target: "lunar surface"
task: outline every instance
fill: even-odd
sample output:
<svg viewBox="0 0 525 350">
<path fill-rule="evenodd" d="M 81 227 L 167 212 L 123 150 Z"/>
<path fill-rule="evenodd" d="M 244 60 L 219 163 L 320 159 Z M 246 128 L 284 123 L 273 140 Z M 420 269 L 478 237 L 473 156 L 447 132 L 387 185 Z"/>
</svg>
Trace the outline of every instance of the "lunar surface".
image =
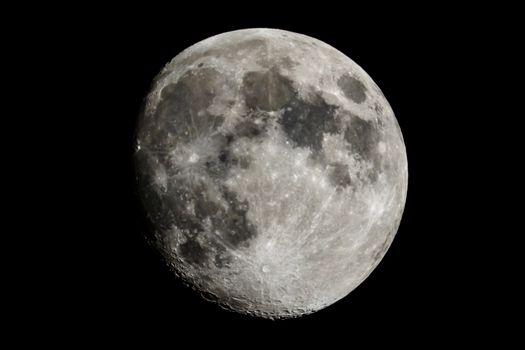
<svg viewBox="0 0 525 350">
<path fill-rule="evenodd" d="M 221 34 L 197 43 L 176 56 L 155 78 L 138 122 L 135 156 L 139 190 L 146 213 L 154 229 L 154 242 L 174 272 L 202 295 L 233 311 L 268 318 L 287 318 L 315 312 L 343 298 L 359 285 L 379 263 L 395 236 L 404 209 L 408 179 L 406 152 L 402 135 L 392 109 L 376 84 L 356 63 L 334 48 L 314 38 L 281 30 L 265 29 L 247 29 Z"/>
</svg>

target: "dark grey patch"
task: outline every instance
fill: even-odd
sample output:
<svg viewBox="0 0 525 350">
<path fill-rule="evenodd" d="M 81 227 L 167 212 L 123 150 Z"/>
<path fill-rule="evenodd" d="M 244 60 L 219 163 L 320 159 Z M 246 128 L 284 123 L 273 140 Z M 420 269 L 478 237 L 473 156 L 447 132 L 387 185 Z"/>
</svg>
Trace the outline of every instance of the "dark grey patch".
<svg viewBox="0 0 525 350">
<path fill-rule="evenodd" d="M 166 209 L 170 211 L 172 220 L 185 234 L 187 238 L 193 238 L 195 235 L 204 230 L 203 223 L 203 219 L 209 209 L 205 207 L 206 203 L 206 199 L 203 194 L 198 191 L 200 190 L 192 190 L 176 186 L 172 186 L 164 197 L 164 201 L 166 202 Z M 187 208 L 190 203 L 194 203 L 196 215 L 189 215 Z"/>
<path fill-rule="evenodd" d="M 349 174 L 348 165 L 340 163 L 334 163 L 329 165 L 329 179 L 332 184 L 337 187 L 344 188 L 348 187 L 351 183 L 351 179 Z"/>
<path fill-rule="evenodd" d="M 223 266 L 229 262 L 226 254 L 221 253 L 219 240 L 223 241 L 234 248 L 245 243 L 256 234 L 256 230 L 246 217 L 248 204 L 237 199 L 235 195 L 221 188 L 221 193 L 225 200 L 229 202 L 229 207 L 225 208 L 207 197 L 207 188 L 196 180 L 191 189 L 173 181 L 168 181 L 166 193 L 152 192 L 150 186 L 155 180 L 155 169 L 162 165 L 166 167 L 168 177 L 174 176 L 179 169 L 169 166 L 169 151 L 181 143 L 189 143 L 196 137 L 211 137 L 216 139 L 212 142 L 217 148 L 216 156 L 206 161 L 204 169 L 216 183 L 220 183 L 232 166 L 247 167 L 250 160 L 246 158 L 234 158 L 229 154 L 228 147 L 239 137 L 256 137 L 264 131 L 248 124 L 243 124 L 236 135 L 222 135 L 216 131 L 225 119 L 221 116 L 210 115 L 207 111 L 215 95 L 214 89 L 222 84 L 223 77 L 212 68 L 203 68 L 189 71 L 175 83 L 166 86 L 161 92 L 160 101 L 153 116 L 141 118 L 141 139 L 144 149 L 136 153 L 140 192 L 148 217 L 158 230 L 168 232 L 175 224 L 180 230 L 187 241 L 179 246 L 181 257 L 192 264 L 203 266 L 209 262 Z M 212 233 L 208 233 L 204 225 L 206 218 L 212 221 Z M 202 238 L 202 243 L 196 238 L 203 234 L 210 235 Z M 193 205 L 193 213 L 188 208 L 189 204 Z"/>
<path fill-rule="evenodd" d="M 291 69 L 299 64 L 297 62 L 293 60 L 290 57 L 286 56 L 285 56 L 280 59 L 279 64 L 281 66 L 284 68 L 289 69 Z"/>
<path fill-rule="evenodd" d="M 251 162 L 251 159 L 247 156 L 240 156 L 239 158 L 238 156 L 237 162 L 238 166 L 243 169 L 247 169 L 249 166 Z"/>
<path fill-rule="evenodd" d="M 250 138 L 257 138 L 262 136 L 266 133 L 266 128 L 264 125 L 260 125 L 248 119 L 247 119 L 240 122 L 235 126 L 232 134 L 222 135 L 216 135 L 218 148 L 217 157 L 209 160 L 205 163 L 205 168 L 208 174 L 214 178 L 221 179 L 225 178 L 232 167 L 248 168 L 251 160 L 248 156 L 241 156 L 233 154 L 230 148 L 232 143 L 237 139 L 245 137 Z"/>
<path fill-rule="evenodd" d="M 166 222 L 173 223 L 179 228 L 186 238 L 186 242 L 180 245 L 179 252 L 184 259 L 190 263 L 201 266 L 205 265 L 210 253 L 210 247 L 202 246 L 196 239 L 197 236 L 202 234 L 205 230 L 203 224 L 205 218 L 210 215 L 214 215 L 218 210 L 218 206 L 205 197 L 205 190 L 203 186 L 198 186 L 191 190 L 178 187 L 170 189 L 169 193 L 162 199 L 166 204 L 163 211 L 168 214 Z M 191 202 L 194 204 L 195 216 L 188 212 L 187 206 Z"/>
<path fill-rule="evenodd" d="M 215 171 L 215 173 L 219 173 L 226 175 L 227 171 L 232 167 L 239 167 L 243 169 L 247 169 L 251 163 L 251 159 L 247 156 L 239 156 L 235 155 L 227 149 L 226 149 L 220 153 L 218 157 L 218 162 L 208 162 L 211 163 L 206 165 L 210 167 L 221 168 L 219 172 Z"/>
<path fill-rule="evenodd" d="M 224 117 L 212 115 L 205 111 L 211 104 L 215 95 L 214 87 L 220 85 L 222 78 L 218 72 L 211 68 L 204 68 L 193 71 L 189 71 L 175 83 L 165 86 L 161 92 L 161 98 L 153 116 L 144 121 L 149 124 L 142 127 L 150 132 L 148 136 L 150 141 L 148 145 L 154 151 L 161 151 L 175 147 L 174 142 L 188 142 L 193 137 L 200 135 L 208 135 L 219 127 L 224 122 Z"/>
<path fill-rule="evenodd" d="M 175 190 L 166 197 L 167 205 L 166 209 L 170 211 L 170 222 L 174 222 L 183 233 L 187 241 L 178 248 L 182 257 L 190 263 L 202 266 L 212 257 L 213 262 L 217 267 L 225 266 L 230 261 L 221 244 L 225 243 L 234 249 L 244 245 L 257 234 L 256 227 L 248 220 L 247 215 L 249 204 L 245 201 L 239 200 L 236 195 L 225 187 L 221 187 L 220 191 L 223 198 L 228 204 L 226 208 L 207 197 L 205 185 L 200 185 L 188 190 Z M 205 229 L 202 224 L 208 218 L 211 222 L 211 236 L 206 237 L 207 246 L 203 246 L 197 241 L 197 237 L 205 233 Z M 190 213 L 186 208 L 189 202 L 193 202 L 194 214 Z M 219 240 L 224 243 L 216 242 Z"/>
<path fill-rule="evenodd" d="M 214 246 L 216 252 L 215 253 L 214 261 L 213 261 L 216 267 L 220 268 L 224 268 L 229 266 L 233 260 L 231 255 L 227 253 L 226 249 L 221 245 L 215 241 L 212 241 L 212 245 Z"/>
<path fill-rule="evenodd" d="M 337 84 L 342 90 L 346 97 L 352 100 L 357 103 L 361 103 L 365 101 L 366 97 L 366 89 L 363 83 L 355 78 L 347 74 L 344 74 L 338 79 Z"/>
<path fill-rule="evenodd" d="M 222 163 L 226 163 L 227 161 L 227 154 L 225 153 L 220 153 L 218 159 L 219 157 L 219 161 Z"/>
<path fill-rule="evenodd" d="M 205 162 L 205 171 L 210 175 L 212 179 L 218 179 L 218 180 L 226 178 L 230 168 L 234 165 L 234 161 L 231 156 L 230 152 L 226 149 L 218 154 L 217 158 Z"/>
<path fill-rule="evenodd" d="M 263 72 L 257 71 L 249 72 L 244 75 L 242 89 L 244 93 L 246 105 L 250 108 L 255 110 L 259 109 L 265 111 L 273 111 L 281 109 L 288 101 L 292 94 L 291 85 L 288 79 L 279 74 L 276 69 L 273 68 Z"/>
<path fill-rule="evenodd" d="M 216 137 L 215 144 L 217 148 L 214 156 L 209 158 L 204 164 L 204 168 L 210 177 L 214 179 L 224 179 L 227 175 L 231 165 L 229 154 L 229 146 L 228 139 L 225 135 L 217 134 L 213 136 Z"/>
<path fill-rule="evenodd" d="M 217 135 L 217 139 L 218 151 L 216 158 L 208 160 L 205 164 L 205 168 L 208 174 L 214 178 L 222 179 L 226 177 L 229 171 L 233 167 L 248 168 L 251 160 L 248 156 L 242 156 L 236 155 L 231 152 L 231 144 L 236 140 L 244 137 L 249 138 L 259 138 L 265 136 L 267 125 L 265 124 L 259 124 L 249 119 L 245 119 L 236 124 L 231 134 L 222 135 Z"/>
<path fill-rule="evenodd" d="M 240 122 L 234 127 L 234 132 L 237 137 L 243 137 L 252 138 L 260 136 L 265 132 L 265 125 L 258 124 L 251 120 L 247 119 Z"/>
<path fill-rule="evenodd" d="M 380 131 L 377 127 L 376 123 L 362 119 L 354 115 L 351 115 L 350 123 L 344 133 L 344 138 L 348 143 L 352 152 L 357 153 L 362 160 L 372 162 L 373 166 L 371 169 L 366 170 L 364 175 L 369 178 L 371 182 L 375 182 L 377 179 L 382 166 L 382 156 L 377 151 L 377 147 L 381 137 Z"/>
<path fill-rule="evenodd" d="M 223 210 L 220 215 L 216 215 L 212 217 L 213 225 L 219 236 L 221 236 L 226 242 L 234 247 L 238 247 L 257 235 L 256 227 L 247 219 L 247 213 L 249 209 L 249 205 L 247 201 L 240 201 L 237 197 L 235 193 L 224 187 L 222 190 L 223 197 L 228 202 L 229 206 L 228 210 Z"/>
<path fill-rule="evenodd" d="M 350 122 L 344 133 L 344 137 L 351 147 L 351 150 L 358 153 L 363 160 L 370 160 L 376 152 L 377 144 L 379 141 L 379 133 L 375 126 L 372 122 L 362 119 L 352 114 Z"/>
<path fill-rule="evenodd" d="M 197 241 L 193 240 L 189 240 L 179 246 L 179 252 L 189 263 L 194 264 L 201 266 L 204 266 L 207 259 L 207 249 L 204 249 Z"/>
<path fill-rule="evenodd" d="M 215 95 L 214 86 L 218 85 L 217 83 L 221 76 L 218 71 L 212 68 L 204 68 L 196 70 L 190 70 L 175 83 L 167 85 L 161 92 L 161 100 L 157 107 L 157 113 L 165 113 L 172 112 L 173 115 L 182 114 L 185 116 L 192 113 L 196 115 L 200 111 L 210 106 Z"/>
<path fill-rule="evenodd" d="M 194 201 L 194 206 L 195 216 L 198 218 L 199 222 L 203 222 L 206 218 L 219 214 L 221 209 L 220 206 L 211 199 L 207 198 L 206 194 L 207 194 L 205 186 L 201 185 L 202 186 L 196 186 L 192 193 Z"/>
<path fill-rule="evenodd" d="M 204 64 L 205 63 L 200 63 L 199 62 L 198 67 L 202 67 Z"/>
<path fill-rule="evenodd" d="M 366 171 L 365 175 L 370 181 L 372 183 L 376 182 L 379 176 L 379 169 L 374 161 L 374 164 L 373 169 L 370 169 Z"/>
<path fill-rule="evenodd" d="M 327 104 L 321 96 L 315 95 L 312 101 L 305 101 L 297 97 L 291 98 L 280 121 L 282 126 L 283 130 L 296 147 L 309 147 L 314 154 L 318 155 L 322 149 L 323 133 L 335 133 L 339 132 L 339 124 L 335 117 L 336 107 L 332 105 Z"/>
</svg>

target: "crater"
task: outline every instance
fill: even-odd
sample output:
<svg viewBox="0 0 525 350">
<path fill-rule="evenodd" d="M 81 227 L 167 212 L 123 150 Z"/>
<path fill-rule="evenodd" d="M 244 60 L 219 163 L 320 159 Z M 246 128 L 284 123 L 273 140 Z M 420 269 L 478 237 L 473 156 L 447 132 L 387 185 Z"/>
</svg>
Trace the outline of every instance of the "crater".
<svg viewBox="0 0 525 350">
<path fill-rule="evenodd" d="M 338 79 L 337 83 L 339 87 L 343 92 L 346 97 L 359 104 L 365 101 L 366 97 L 366 89 L 363 83 L 359 80 L 353 77 L 348 74 L 344 74 Z"/>
</svg>

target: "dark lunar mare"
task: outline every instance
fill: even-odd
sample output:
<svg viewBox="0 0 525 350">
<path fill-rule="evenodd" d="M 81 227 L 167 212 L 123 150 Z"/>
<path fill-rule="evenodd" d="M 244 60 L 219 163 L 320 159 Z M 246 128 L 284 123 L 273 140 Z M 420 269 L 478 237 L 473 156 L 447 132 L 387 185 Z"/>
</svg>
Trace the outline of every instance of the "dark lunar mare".
<svg viewBox="0 0 525 350">
<path fill-rule="evenodd" d="M 339 107 L 327 103 L 320 93 L 313 92 L 307 100 L 300 97 L 289 79 L 280 74 L 276 66 L 263 71 L 245 73 L 241 90 L 248 110 L 246 117 L 234 127 L 232 133 L 224 134 L 216 132 L 224 120 L 224 116 L 212 115 L 207 110 L 217 93 L 212 89 L 225 79 L 217 70 L 203 66 L 188 71 L 175 83 L 167 85 L 161 92 L 161 99 L 150 121 L 151 125 L 141 129 L 148 130 L 149 135 L 139 135 L 139 139 L 145 141 L 146 150 L 137 156 L 138 169 L 150 169 L 140 174 L 143 189 L 142 197 L 150 217 L 159 229 L 168 232 L 174 223 L 183 233 L 185 240 L 178 248 L 181 256 L 190 264 L 201 266 L 212 263 L 219 267 L 227 267 L 230 258 L 225 252 L 225 246 L 234 249 L 247 244 L 257 233 L 257 228 L 246 218 L 250 203 L 240 200 L 222 184 L 232 167 L 248 168 L 251 160 L 245 156 L 236 156 L 231 150 L 231 145 L 241 138 L 249 138 L 256 142 L 264 137 L 269 126 L 269 111 L 283 110 L 282 116 L 278 121 L 283 131 L 294 147 L 309 148 L 312 152 L 312 160 L 327 168 L 330 183 L 339 189 L 350 186 L 352 181 L 346 164 L 338 163 L 327 164 L 322 145 L 323 133 L 337 134 L 342 132 L 351 152 L 357 152 L 363 160 L 372 161 L 375 168 L 380 166 L 380 158 L 376 151 L 379 135 L 375 124 L 351 114 L 349 126 L 341 122 Z M 198 137 L 214 139 L 215 155 L 205 161 L 202 171 L 216 184 L 223 201 L 228 203 L 227 208 L 207 196 L 206 185 L 196 180 L 191 183 L 168 181 L 168 187 L 164 193 L 147 189 L 154 181 L 155 171 L 160 165 L 164 166 L 169 178 L 177 175 L 166 151 L 191 142 Z M 338 82 L 346 96 L 358 102 L 366 97 L 363 84 L 348 76 L 342 76 Z M 377 171 L 373 169 L 366 173 L 373 182 L 377 177 Z M 211 221 L 211 233 L 203 226 L 207 218 Z M 193 203 L 194 213 L 188 210 L 188 203 Z"/>
<path fill-rule="evenodd" d="M 377 124 L 371 121 L 365 120 L 354 115 L 350 115 L 350 125 L 345 130 L 344 137 L 350 146 L 350 150 L 357 153 L 362 160 L 369 161 L 373 163 L 373 169 L 368 169 L 364 174 L 371 182 L 375 182 L 377 179 L 379 170 L 385 167 L 382 155 L 378 152 L 377 147 L 381 139 L 381 134 Z"/>
<path fill-rule="evenodd" d="M 162 194 L 151 194 L 154 192 L 147 189 L 146 183 L 151 183 L 152 174 L 142 174 L 141 191 L 143 201 L 149 217 L 160 231 L 169 232 L 174 224 L 179 228 L 187 240 L 179 248 L 179 253 L 189 263 L 201 266 L 206 265 L 211 258 L 217 267 L 224 267 L 229 261 L 227 256 L 223 254 L 226 246 L 235 249 L 243 245 L 257 234 L 256 228 L 248 219 L 246 215 L 249 208 L 249 203 L 239 200 L 235 193 L 231 192 L 225 187 L 220 187 L 220 193 L 224 201 L 228 203 L 227 207 L 221 206 L 212 199 L 207 197 L 207 192 L 204 184 L 198 184 L 191 187 L 174 182 L 170 182 L 167 191 Z M 207 218 L 211 221 L 211 232 L 207 231 L 203 225 Z M 206 244 L 201 244 L 197 237 L 205 234 Z M 188 211 L 188 202 L 193 204 L 194 214 Z"/>
<path fill-rule="evenodd" d="M 327 103 L 320 93 L 312 92 L 308 100 L 301 98 L 288 79 L 280 74 L 275 66 L 264 72 L 248 72 L 243 78 L 243 91 L 247 106 L 253 110 L 260 109 L 264 111 L 282 109 L 283 114 L 279 121 L 282 129 L 287 137 L 295 147 L 309 148 L 312 152 L 312 157 L 314 161 L 328 168 L 331 184 L 339 188 L 344 188 L 350 185 L 352 181 L 350 177 L 347 165 L 339 163 L 326 164 L 325 157 L 322 145 L 324 134 L 337 134 L 342 132 L 351 152 L 357 152 L 362 160 L 373 162 L 374 168 L 366 172 L 366 176 L 372 181 L 377 180 L 377 171 L 381 165 L 381 156 L 376 152 L 377 145 L 380 140 L 380 133 L 375 123 L 362 119 L 351 113 L 349 125 L 344 124 L 338 116 L 341 113 L 349 113 L 345 111 L 340 111 L 340 107 Z M 364 84 L 349 75 L 343 75 L 338 82 L 346 96 L 362 103 L 366 97 Z M 262 95 L 257 95 L 254 91 L 262 91 Z"/>
<path fill-rule="evenodd" d="M 143 150 L 138 152 L 136 158 L 139 180 L 140 193 L 149 217 L 159 231 L 169 232 L 174 224 L 182 231 L 186 241 L 179 246 L 179 253 L 188 263 L 202 267 L 210 262 L 221 268 L 227 266 L 230 258 L 225 252 L 225 246 L 234 249 L 244 245 L 257 234 L 256 228 L 247 218 L 249 203 L 238 199 L 236 194 L 221 184 L 227 177 L 228 171 L 233 167 L 248 168 L 250 160 L 246 157 L 237 157 L 231 151 L 230 146 L 241 137 L 257 138 L 264 135 L 264 126 L 260 126 L 248 119 L 235 126 L 233 133 L 224 135 L 216 131 L 223 121 L 223 117 L 210 114 L 207 110 L 216 95 L 212 88 L 221 78 L 216 70 L 204 67 L 189 71 L 175 83 L 167 85 L 161 92 L 161 99 L 150 121 L 151 125 L 140 129 L 149 131 L 147 135 L 138 135 L 143 142 Z M 207 185 L 194 178 L 191 183 L 183 183 L 180 179 L 168 181 L 166 191 L 150 191 L 150 187 L 155 181 L 155 170 L 162 166 L 166 169 L 167 177 L 172 179 L 177 176 L 178 169 L 170 163 L 169 154 L 165 151 L 191 143 L 196 137 L 213 138 L 215 155 L 205 161 L 201 170 L 217 185 L 223 201 L 228 204 L 225 208 L 215 200 L 207 197 Z M 211 234 L 203 226 L 207 218 L 211 221 Z M 188 210 L 189 203 L 193 204 L 194 214 Z M 200 244 L 203 237 L 207 244 Z M 149 123 L 144 118 L 143 123 Z"/>
<path fill-rule="evenodd" d="M 210 256 L 210 247 L 215 250 L 213 261 L 217 267 L 223 267 L 229 262 L 229 258 L 224 254 L 224 246 L 235 249 L 241 246 L 256 235 L 256 228 L 247 218 L 246 214 L 249 208 L 247 201 L 240 201 L 235 194 L 224 187 L 221 188 L 221 193 L 229 207 L 225 208 L 206 196 L 207 190 L 202 185 L 191 189 L 186 195 L 186 201 L 193 201 L 194 205 L 195 215 L 191 215 L 182 208 L 174 219 L 178 227 L 182 229 L 187 240 L 179 248 L 181 254 L 188 262 L 202 266 L 207 264 Z M 212 231 L 209 235 L 206 245 L 202 245 L 196 240 L 197 236 L 207 233 L 202 225 L 208 217 L 211 222 Z"/>
<path fill-rule="evenodd" d="M 245 73 L 243 80 L 243 90 L 246 106 L 252 109 L 259 109 L 265 111 L 274 111 L 282 108 L 290 98 L 292 94 L 292 90 L 290 82 L 286 78 L 279 74 L 277 68 L 275 67 L 265 71 L 256 71 Z"/>
<path fill-rule="evenodd" d="M 218 116 L 207 113 L 206 109 L 212 104 L 215 94 L 212 87 L 223 79 L 217 70 L 210 68 L 202 68 L 189 71 L 175 83 L 167 85 L 161 92 L 161 100 L 157 106 L 154 114 L 151 119 L 152 127 L 146 129 L 155 134 L 149 135 L 152 141 L 149 145 L 160 147 L 165 150 L 172 149 L 174 145 L 163 143 L 172 141 L 181 142 L 187 142 L 201 134 L 207 134 L 221 125 L 224 119 L 222 116 Z"/>
<path fill-rule="evenodd" d="M 323 133 L 328 133 L 337 134 L 340 130 L 340 126 L 336 118 L 336 113 L 337 107 L 326 103 L 324 99 L 318 94 L 314 95 L 311 101 L 306 101 L 302 99 L 296 93 L 287 104 L 283 115 L 280 121 L 283 131 L 296 147 L 309 147 L 315 156 L 319 156 L 322 150 Z"/>
<path fill-rule="evenodd" d="M 338 79 L 337 83 L 347 98 L 359 104 L 366 100 L 366 89 L 363 83 L 357 79 L 353 77 L 348 74 L 344 74 Z"/>
<path fill-rule="evenodd" d="M 344 134 L 345 139 L 351 147 L 352 151 L 357 152 L 363 160 L 372 160 L 376 153 L 376 149 L 377 145 L 380 140 L 380 135 L 376 127 L 373 122 L 362 119 L 352 114 L 350 116 L 350 125 L 345 129 Z"/>
<path fill-rule="evenodd" d="M 352 183 L 349 173 L 348 165 L 340 163 L 333 163 L 329 165 L 329 179 L 332 185 L 340 188 L 344 188 L 349 186 Z"/>
</svg>

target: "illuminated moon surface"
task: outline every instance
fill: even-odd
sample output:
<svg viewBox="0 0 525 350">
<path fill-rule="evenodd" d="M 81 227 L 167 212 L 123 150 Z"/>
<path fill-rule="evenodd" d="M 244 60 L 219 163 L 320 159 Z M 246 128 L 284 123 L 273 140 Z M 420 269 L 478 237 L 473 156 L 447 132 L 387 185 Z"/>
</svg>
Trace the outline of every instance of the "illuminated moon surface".
<svg viewBox="0 0 525 350">
<path fill-rule="evenodd" d="M 268 318 L 289 318 L 311 313 L 330 305 L 347 295 L 369 275 L 385 254 L 397 231 L 405 204 L 408 179 L 406 152 L 402 135 L 392 109 L 376 84 L 356 63 L 333 47 L 308 36 L 275 29 L 249 29 L 220 34 L 197 43 L 176 56 L 157 76 L 146 99 L 138 124 L 135 156 L 139 190 L 146 214 L 154 229 L 154 242 L 175 274 L 204 296 L 233 311 Z"/>
</svg>

